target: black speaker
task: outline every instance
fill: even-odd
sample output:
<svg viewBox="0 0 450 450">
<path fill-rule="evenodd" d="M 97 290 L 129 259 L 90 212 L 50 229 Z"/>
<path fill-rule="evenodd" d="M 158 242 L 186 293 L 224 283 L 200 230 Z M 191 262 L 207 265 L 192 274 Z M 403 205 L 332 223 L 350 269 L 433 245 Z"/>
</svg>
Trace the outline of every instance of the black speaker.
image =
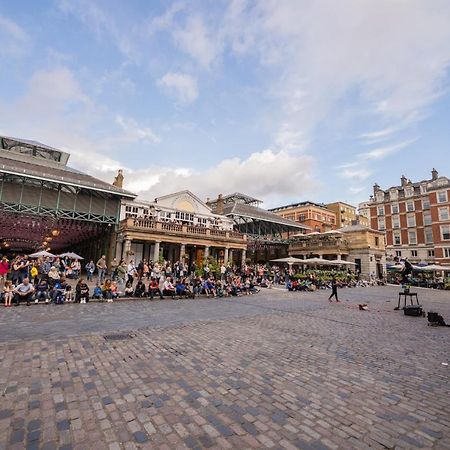
<svg viewBox="0 0 450 450">
<path fill-rule="evenodd" d="M 421 306 L 419 305 L 408 305 L 403 308 L 404 310 L 404 315 L 418 317 L 423 315 L 423 311 Z"/>
</svg>

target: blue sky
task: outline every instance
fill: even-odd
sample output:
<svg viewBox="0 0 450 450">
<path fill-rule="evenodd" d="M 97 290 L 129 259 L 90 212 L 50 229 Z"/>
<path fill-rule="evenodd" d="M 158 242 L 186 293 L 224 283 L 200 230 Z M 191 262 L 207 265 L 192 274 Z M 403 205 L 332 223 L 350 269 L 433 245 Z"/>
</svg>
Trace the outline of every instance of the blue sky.
<svg viewBox="0 0 450 450">
<path fill-rule="evenodd" d="M 0 133 L 39 141 L 71 152 L 71 165 L 111 182 L 118 168 L 124 168 L 126 187 L 147 199 L 188 188 L 203 198 L 240 190 L 264 200 L 267 207 L 307 199 L 326 202 L 341 200 L 356 203 L 369 197 L 374 181 L 385 187 L 398 184 L 401 173 L 414 180 L 429 178 L 432 167 L 450 177 L 449 149 L 450 135 L 450 3 L 446 0 L 427 2 L 420 0 L 322 0 L 200 1 L 76 0 L 0 1 Z"/>
</svg>

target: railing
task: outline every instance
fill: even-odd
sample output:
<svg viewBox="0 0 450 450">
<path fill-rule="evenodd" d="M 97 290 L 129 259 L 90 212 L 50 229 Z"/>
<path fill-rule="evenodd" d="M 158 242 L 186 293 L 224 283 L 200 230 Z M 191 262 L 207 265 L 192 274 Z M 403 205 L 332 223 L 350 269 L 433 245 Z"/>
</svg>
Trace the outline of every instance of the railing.
<svg viewBox="0 0 450 450">
<path fill-rule="evenodd" d="M 156 232 L 182 235 L 185 236 L 200 236 L 213 239 L 228 240 L 246 242 L 247 240 L 247 235 L 233 231 L 212 229 L 199 226 L 186 225 L 170 222 L 160 222 L 149 219 L 139 218 L 127 218 L 121 222 L 120 227 L 123 231 L 130 229 L 147 230 L 152 232 Z"/>
</svg>

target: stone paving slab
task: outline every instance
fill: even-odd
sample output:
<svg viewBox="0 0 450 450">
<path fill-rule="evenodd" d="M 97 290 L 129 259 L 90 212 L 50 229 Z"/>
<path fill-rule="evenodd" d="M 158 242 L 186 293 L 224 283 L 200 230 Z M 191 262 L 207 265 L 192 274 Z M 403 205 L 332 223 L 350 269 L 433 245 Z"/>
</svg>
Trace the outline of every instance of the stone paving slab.
<svg viewBox="0 0 450 450">
<path fill-rule="evenodd" d="M 326 299 L 328 292 L 308 293 L 289 293 L 273 290 L 258 295 L 229 300 L 167 301 L 77 305 L 20 307 L 1 310 L 0 377 L 0 449 L 187 449 L 245 449 L 264 448 L 283 449 L 450 448 L 450 400 L 449 365 L 450 329 L 429 327 L 425 318 L 405 317 L 401 311 L 395 313 L 396 289 L 387 287 L 341 290 L 342 304 L 329 304 Z M 418 294 L 427 308 L 437 310 L 449 319 L 450 295 L 444 292 L 425 291 Z M 129 338 L 122 340 L 106 340 L 103 335 L 120 330 L 129 330 Z M 358 311 L 357 303 L 369 303 L 369 311 Z"/>
</svg>

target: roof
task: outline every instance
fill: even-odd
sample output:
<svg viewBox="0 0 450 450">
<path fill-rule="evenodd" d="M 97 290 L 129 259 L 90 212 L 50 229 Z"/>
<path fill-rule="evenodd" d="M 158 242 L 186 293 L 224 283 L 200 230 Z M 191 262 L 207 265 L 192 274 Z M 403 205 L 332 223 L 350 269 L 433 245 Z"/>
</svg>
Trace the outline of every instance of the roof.
<svg viewBox="0 0 450 450">
<path fill-rule="evenodd" d="M 186 194 L 190 196 L 202 205 L 209 210 L 211 210 L 211 208 L 202 200 L 197 196 L 194 194 L 189 190 L 183 190 L 174 193 L 163 195 L 165 196 L 160 196 L 155 198 L 155 203 L 157 204 L 159 200 L 161 200 L 177 196 L 184 194 Z"/>
<path fill-rule="evenodd" d="M 233 201 L 234 200 L 244 200 L 245 203 L 253 203 L 255 202 L 262 203 L 262 201 L 246 194 L 245 194 L 238 192 L 234 192 L 236 193 L 226 195 L 221 197 L 224 202 L 225 203 L 229 203 Z M 208 201 L 210 202 L 209 203 L 213 205 L 217 203 L 218 199 L 217 198 L 213 200 Z"/>
<path fill-rule="evenodd" d="M 291 220 L 283 218 L 278 215 L 266 210 L 250 205 L 236 202 L 225 206 L 224 207 L 223 215 L 228 216 L 240 216 L 253 219 L 258 220 L 275 223 L 282 225 L 288 226 L 292 228 L 301 229 L 309 229 L 309 227 L 300 224 Z"/>
<path fill-rule="evenodd" d="M 356 209 L 356 207 L 346 202 L 341 201 L 337 201 L 335 202 L 327 203 L 325 206 L 329 208 L 330 207 L 334 206 L 343 205 Z"/>
<path fill-rule="evenodd" d="M 380 234 L 384 234 L 384 232 L 382 231 L 376 230 L 367 226 L 366 226 L 359 224 L 355 224 L 357 225 L 352 225 L 341 228 L 336 231 L 338 231 L 342 233 L 348 233 L 360 231 L 364 231 L 375 232 Z"/>
<path fill-rule="evenodd" d="M 0 154 L 0 172 L 12 174 L 20 176 L 64 184 L 82 188 L 114 194 L 122 197 L 135 198 L 135 194 L 107 183 L 103 181 L 62 164 L 56 165 L 45 165 L 37 158 L 27 156 L 26 160 L 23 160 L 22 155 L 2 150 Z"/>
<path fill-rule="evenodd" d="M 309 205 L 321 208 L 322 209 L 326 209 L 326 207 L 323 203 L 321 204 L 310 201 L 304 201 L 302 202 L 294 203 L 277 207 L 269 209 L 268 211 L 278 211 L 290 208 L 293 208 L 301 206 L 309 206 Z"/>
</svg>

